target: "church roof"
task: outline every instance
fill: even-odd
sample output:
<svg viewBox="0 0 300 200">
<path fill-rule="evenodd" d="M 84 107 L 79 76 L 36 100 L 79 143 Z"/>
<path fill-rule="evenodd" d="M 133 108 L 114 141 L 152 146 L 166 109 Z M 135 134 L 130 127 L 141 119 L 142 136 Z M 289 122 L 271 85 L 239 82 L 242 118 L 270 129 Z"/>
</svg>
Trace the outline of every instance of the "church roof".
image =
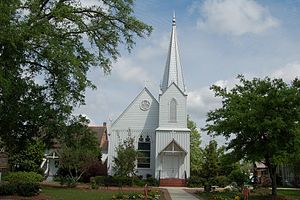
<svg viewBox="0 0 300 200">
<path fill-rule="evenodd" d="M 187 154 L 187 152 L 177 143 L 175 139 L 174 139 L 158 154 L 167 153 L 182 153 Z"/>
<path fill-rule="evenodd" d="M 176 23 L 175 14 L 172 21 L 172 30 L 170 42 L 169 46 L 169 50 L 166 64 L 162 83 L 161 88 L 162 93 L 164 93 L 171 84 L 174 83 L 178 86 L 183 93 L 185 93 L 185 88 L 182 70 L 181 63 L 180 64 L 179 49 L 177 39 L 176 27 Z"/>
<path fill-rule="evenodd" d="M 135 102 L 135 100 L 136 102 L 138 98 L 145 92 L 157 103 L 158 103 L 157 99 L 153 96 L 151 92 L 145 87 L 143 89 L 135 98 L 128 106 L 123 112 L 111 125 L 112 128 L 125 114 Z"/>
</svg>

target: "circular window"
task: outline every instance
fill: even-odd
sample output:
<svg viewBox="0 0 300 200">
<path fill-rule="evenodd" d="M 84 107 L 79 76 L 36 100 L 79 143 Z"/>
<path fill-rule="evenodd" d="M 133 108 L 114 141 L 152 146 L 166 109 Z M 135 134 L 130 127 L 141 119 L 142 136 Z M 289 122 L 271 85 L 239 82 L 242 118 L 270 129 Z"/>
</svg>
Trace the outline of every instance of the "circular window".
<svg viewBox="0 0 300 200">
<path fill-rule="evenodd" d="M 143 100 L 140 105 L 140 109 L 144 111 L 149 110 L 150 106 L 150 102 L 147 100 Z"/>
</svg>

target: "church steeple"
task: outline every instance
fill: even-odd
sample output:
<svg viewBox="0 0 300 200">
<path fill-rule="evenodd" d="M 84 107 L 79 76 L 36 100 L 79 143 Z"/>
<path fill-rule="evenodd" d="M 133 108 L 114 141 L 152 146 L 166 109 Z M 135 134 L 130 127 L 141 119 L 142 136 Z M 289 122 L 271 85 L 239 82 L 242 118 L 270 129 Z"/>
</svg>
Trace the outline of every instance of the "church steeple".
<svg viewBox="0 0 300 200">
<path fill-rule="evenodd" d="M 180 61 L 178 44 L 177 41 L 176 25 L 175 12 L 173 17 L 172 24 L 172 30 L 170 42 L 169 46 L 169 50 L 166 64 L 162 83 L 161 88 L 162 93 L 164 93 L 171 84 L 174 83 L 180 88 L 183 93 L 186 93 L 185 88 L 181 65 Z"/>
</svg>

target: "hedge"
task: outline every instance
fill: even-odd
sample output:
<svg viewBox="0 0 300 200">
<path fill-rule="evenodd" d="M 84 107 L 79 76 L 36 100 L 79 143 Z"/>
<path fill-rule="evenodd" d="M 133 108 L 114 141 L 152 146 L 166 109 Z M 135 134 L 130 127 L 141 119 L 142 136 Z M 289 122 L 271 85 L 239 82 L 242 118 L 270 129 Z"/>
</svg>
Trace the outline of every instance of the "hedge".
<svg viewBox="0 0 300 200">
<path fill-rule="evenodd" d="M 11 173 L 7 173 L 3 178 L 3 181 L 6 181 L 10 183 L 37 183 L 43 181 L 43 176 L 34 172 L 9 172 Z"/>
<path fill-rule="evenodd" d="M 31 196 L 35 195 L 39 193 L 40 187 L 39 182 L 40 182 L 44 179 L 41 175 L 34 172 L 10 172 L 3 177 L 3 182 L 0 186 L 0 196 L 17 194 L 23 196 Z"/>
<path fill-rule="evenodd" d="M 91 177 L 90 182 L 93 188 L 95 188 L 98 186 L 107 186 L 105 187 L 112 186 L 120 186 L 118 187 L 127 186 L 133 186 L 131 185 L 143 186 L 146 184 L 149 186 L 158 186 L 158 181 L 154 178 L 150 177 L 146 179 L 141 179 L 134 177 L 129 177 L 111 176 L 97 176 L 95 177 Z"/>
</svg>

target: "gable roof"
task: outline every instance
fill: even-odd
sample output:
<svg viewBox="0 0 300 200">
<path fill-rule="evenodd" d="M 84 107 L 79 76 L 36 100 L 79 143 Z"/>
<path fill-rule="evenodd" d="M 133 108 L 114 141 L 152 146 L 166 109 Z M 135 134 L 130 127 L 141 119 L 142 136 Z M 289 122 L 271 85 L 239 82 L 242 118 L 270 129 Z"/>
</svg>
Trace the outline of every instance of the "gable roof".
<svg viewBox="0 0 300 200">
<path fill-rule="evenodd" d="M 107 150 L 108 146 L 108 143 L 107 128 L 105 123 L 103 126 L 97 126 L 89 125 L 88 128 L 96 134 L 97 140 L 99 144 L 102 149 L 103 150 Z M 104 142 L 103 140 L 103 136 L 105 136 Z"/>
<path fill-rule="evenodd" d="M 187 154 L 187 151 L 178 144 L 174 138 L 173 139 L 167 146 L 166 144 L 166 147 L 164 149 L 159 152 L 159 154 L 166 152 L 170 153 L 172 152 L 176 153 L 180 153 L 182 152 L 186 154 Z M 169 149 L 170 147 L 171 149 L 171 150 Z M 177 149 L 177 150 L 175 149 L 176 147 Z"/>
<path fill-rule="evenodd" d="M 164 92 L 159 95 L 161 96 L 173 85 L 180 91 L 183 96 L 187 96 L 187 94 L 182 91 L 177 85 L 176 83 L 172 82 L 169 86 L 165 91 L 162 91 Z"/>
<path fill-rule="evenodd" d="M 111 125 L 112 128 L 122 117 L 132 106 L 137 99 L 145 92 L 157 103 L 159 102 L 156 99 L 148 89 L 145 86 L 142 90 L 134 99 L 127 107 L 119 116 Z"/>
</svg>

